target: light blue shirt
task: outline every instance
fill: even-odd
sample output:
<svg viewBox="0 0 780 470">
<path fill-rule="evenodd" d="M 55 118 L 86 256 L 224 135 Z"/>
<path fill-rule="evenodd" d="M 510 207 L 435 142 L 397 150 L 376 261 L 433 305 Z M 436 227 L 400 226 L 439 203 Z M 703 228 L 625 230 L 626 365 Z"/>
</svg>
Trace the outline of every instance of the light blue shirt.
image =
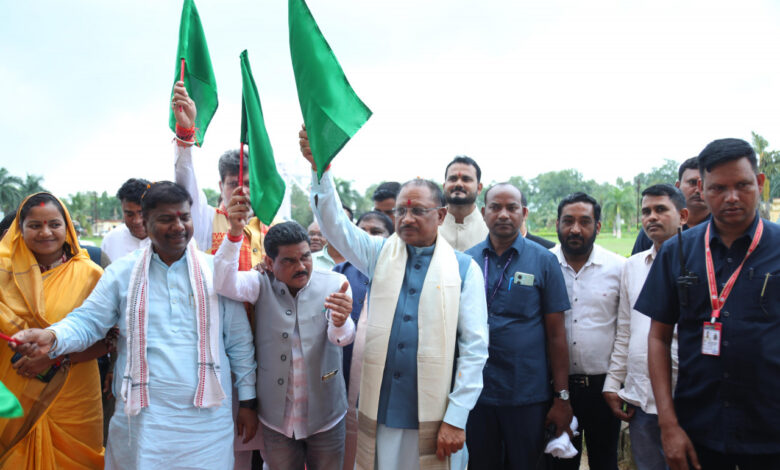
<svg viewBox="0 0 780 470">
<path fill-rule="evenodd" d="M 231 405 L 231 371 L 234 375 L 239 401 L 256 398 L 256 367 L 252 335 L 247 315 L 242 304 L 219 296 L 222 333 L 219 352 L 221 374 L 220 381 L 226 397 L 217 408 L 196 408 L 193 403 L 197 383 L 198 348 L 197 321 L 185 255 L 168 267 L 156 254 L 152 255 L 149 270 L 149 312 L 147 336 L 147 359 L 149 366 L 149 390 L 150 404 L 137 416 L 127 417 L 120 392 L 127 356 L 127 332 L 125 324 L 126 299 L 132 268 L 143 250 L 138 250 L 110 264 L 89 297 L 63 320 L 51 326 L 57 337 L 53 354 L 58 355 L 84 350 L 104 337 L 108 330 L 116 324 L 119 328 L 113 390 L 118 402 L 111 421 L 105 468 L 157 468 L 161 465 L 195 468 L 223 468 L 233 458 L 232 449 L 234 430 Z M 207 254 L 208 264 L 213 264 L 213 257 Z"/>
<path fill-rule="evenodd" d="M 458 335 L 457 345 L 459 354 L 457 358 L 455 381 L 444 418 L 444 422 L 464 430 L 469 412 L 475 405 L 482 389 L 482 370 L 488 356 L 488 329 L 486 303 L 482 275 L 477 265 L 472 262 L 467 270 L 461 291 L 457 331 Z M 350 222 L 342 208 L 341 202 L 335 189 L 330 171 L 326 171 L 321 180 L 317 181 L 316 173 L 312 173 L 311 205 L 320 228 L 327 239 L 348 261 L 372 280 L 379 255 L 386 240 L 380 237 L 369 235 Z M 388 410 L 391 414 L 394 390 L 383 388 L 380 394 L 380 413 L 383 400 L 389 404 Z M 388 361 L 398 353 L 398 342 L 396 342 L 396 351 L 392 351 L 392 344 L 388 344 Z M 399 306 L 410 299 L 403 292 L 399 298 Z M 420 253 L 420 249 L 411 249 L 410 258 Z M 389 361 L 386 366 L 385 377 L 393 364 Z M 411 403 L 417 403 L 416 389 Z M 392 418 L 388 416 L 388 426 L 392 427 Z M 416 384 L 416 370 L 406 372 L 413 373 Z M 385 397 L 382 392 L 389 393 L 390 397 Z M 399 314 L 399 307 L 396 308 L 396 318 Z M 404 286 L 409 281 L 405 275 Z M 416 343 L 414 361 L 416 367 Z M 418 309 L 415 303 L 414 312 Z"/>
</svg>

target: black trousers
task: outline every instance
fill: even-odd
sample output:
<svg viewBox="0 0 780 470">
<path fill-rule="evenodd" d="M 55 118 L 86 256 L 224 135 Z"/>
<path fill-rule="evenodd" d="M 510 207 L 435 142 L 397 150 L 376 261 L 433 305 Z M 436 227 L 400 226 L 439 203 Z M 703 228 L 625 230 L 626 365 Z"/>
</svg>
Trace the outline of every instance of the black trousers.
<svg viewBox="0 0 780 470">
<path fill-rule="evenodd" d="M 602 390 L 606 375 L 571 375 L 569 379 L 570 398 L 574 414 L 578 418 L 580 435 L 574 439 L 573 443 L 579 452 L 576 457 L 569 459 L 548 458 L 548 468 L 556 470 L 578 470 L 580 466 L 583 436 L 587 445 L 588 461 L 591 470 L 617 470 L 617 449 L 620 427 L 620 420 L 614 416 L 602 396 Z"/>
<path fill-rule="evenodd" d="M 757 455 L 739 454 L 726 454 L 715 451 L 694 443 L 694 445 L 698 458 L 703 470 L 736 470 L 737 466 L 741 470 L 776 470 L 780 469 L 780 454 L 761 454 Z"/>
<path fill-rule="evenodd" d="M 491 406 L 477 404 L 470 413 L 466 429 L 466 441 L 469 453 L 468 470 L 533 470 L 544 449 L 544 423 L 549 406 L 547 402 L 522 406 Z"/>
</svg>

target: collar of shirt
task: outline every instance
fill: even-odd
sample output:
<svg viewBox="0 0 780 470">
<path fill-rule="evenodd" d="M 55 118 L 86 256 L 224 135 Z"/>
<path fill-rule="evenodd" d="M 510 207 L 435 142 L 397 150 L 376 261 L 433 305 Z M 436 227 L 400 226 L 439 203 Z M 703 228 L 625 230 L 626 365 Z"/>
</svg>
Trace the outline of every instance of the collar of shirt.
<svg viewBox="0 0 780 470">
<path fill-rule="evenodd" d="M 424 247 L 417 247 L 406 244 L 409 251 L 409 256 L 419 256 L 432 255 L 435 248 L 435 244 L 430 246 Z"/>
<path fill-rule="evenodd" d="M 475 205 L 472 211 L 465 217 L 464 216 L 463 224 L 457 224 L 460 225 L 468 225 L 474 223 L 477 221 L 483 221 L 482 214 Z M 451 219 L 450 223 L 456 224 L 454 216 L 448 211 L 444 219 Z"/>
<path fill-rule="evenodd" d="M 745 233 L 738 237 L 735 241 L 741 240 L 744 238 L 746 238 L 748 242 L 751 242 L 754 236 L 760 216 L 757 210 L 752 223 Z M 712 218 L 710 218 L 708 224 L 712 225 L 711 226 L 710 233 L 710 244 L 715 240 L 722 245 L 723 245 L 721 238 L 718 233 L 717 228 Z"/>
<path fill-rule="evenodd" d="M 333 259 L 329 254 L 327 250 L 328 246 L 326 243 L 320 251 L 313 253 L 313 257 L 317 257 L 322 258 L 329 261 L 330 263 L 334 265 L 336 264 Z"/>
<path fill-rule="evenodd" d="M 653 246 L 649 249 L 644 252 L 643 252 L 645 264 L 648 265 L 652 265 L 653 262 L 657 254 L 657 251 L 654 243 Z"/>
<path fill-rule="evenodd" d="M 513 249 L 518 256 L 523 252 L 525 244 L 525 239 L 518 232 L 518 234 L 512 244 L 502 255 L 502 256 L 506 255 L 512 251 Z M 489 236 L 485 239 L 485 246 L 482 252 L 483 256 L 489 253 L 495 255 L 496 257 L 500 256 L 496 253 Z"/>
<path fill-rule="evenodd" d="M 180 258 L 173 262 L 170 266 L 165 263 L 159 256 L 157 252 L 152 249 L 152 254 L 151 258 L 153 262 L 158 263 L 162 265 L 167 269 L 175 266 L 183 262 L 186 264 L 186 248 L 184 254 Z"/>
<path fill-rule="evenodd" d="M 284 283 L 275 278 L 272 272 L 268 272 L 264 274 L 270 277 L 273 288 L 273 292 L 278 295 L 280 294 L 283 295 L 290 293 L 290 288 Z M 297 299 L 297 295 L 301 294 L 311 283 L 313 273 L 310 273 L 310 275 L 306 285 L 299 290 L 293 300 Z"/>
<path fill-rule="evenodd" d="M 594 243 L 591 253 L 586 263 L 584 264 L 582 269 L 584 269 L 591 265 L 595 265 L 599 266 L 604 264 L 606 254 L 604 249 Z M 550 250 L 557 256 L 559 263 L 562 267 L 567 267 L 569 266 L 562 249 L 562 245 L 560 243 Z"/>
</svg>

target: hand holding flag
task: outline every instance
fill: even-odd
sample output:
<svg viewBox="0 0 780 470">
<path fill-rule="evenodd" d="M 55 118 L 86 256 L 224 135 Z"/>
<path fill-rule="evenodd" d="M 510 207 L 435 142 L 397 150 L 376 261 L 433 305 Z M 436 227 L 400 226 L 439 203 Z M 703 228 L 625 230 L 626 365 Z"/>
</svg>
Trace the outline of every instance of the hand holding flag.
<svg viewBox="0 0 780 470">
<path fill-rule="evenodd" d="M 298 93 L 299 101 L 318 174 L 320 178 L 330 162 L 346 143 L 362 126 L 372 114 L 370 110 L 360 99 L 351 87 L 333 52 L 321 32 L 304 0 L 289 0 L 289 35 L 291 55 Z"/>
<path fill-rule="evenodd" d="M 211 120 L 218 106 L 216 83 L 205 37 L 199 15 L 193 0 L 184 0 L 179 31 L 179 39 L 176 62 L 174 84 L 183 82 L 197 107 L 200 111 L 200 115 L 193 119 L 194 124 L 186 127 L 190 129 L 194 125 L 196 129 L 196 141 L 201 144 Z M 176 112 L 179 107 L 172 107 L 169 116 L 169 125 L 172 131 L 176 131 L 175 126 L 177 119 Z"/>
<path fill-rule="evenodd" d="M 34 359 L 48 354 L 55 341 L 56 337 L 52 331 L 43 329 L 34 328 L 20 331 L 13 335 L 12 338 L 16 343 L 8 343 L 14 351 Z"/>
<path fill-rule="evenodd" d="M 242 78 L 242 120 L 240 138 L 242 152 L 244 143 L 248 145 L 248 163 L 249 167 L 251 203 L 257 217 L 266 225 L 270 225 L 282 202 L 285 191 L 285 183 L 277 171 L 272 148 L 267 133 L 257 87 L 252 74 L 246 49 L 240 55 Z"/>
<path fill-rule="evenodd" d="M 193 127 L 196 121 L 197 109 L 195 102 L 190 98 L 185 87 L 184 82 L 180 81 L 174 85 L 174 93 L 172 103 L 172 111 L 175 117 L 175 121 L 181 128 L 188 129 Z"/>
</svg>

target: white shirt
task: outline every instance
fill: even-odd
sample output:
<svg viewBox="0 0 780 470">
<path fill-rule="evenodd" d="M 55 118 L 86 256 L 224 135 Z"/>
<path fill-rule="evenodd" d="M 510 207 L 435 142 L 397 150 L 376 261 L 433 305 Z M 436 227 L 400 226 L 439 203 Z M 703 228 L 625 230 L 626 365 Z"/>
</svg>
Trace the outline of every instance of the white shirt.
<svg viewBox="0 0 780 470">
<path fill-rule="evenodd" d="M 564 313 L 569 353 L 569 374 L 599 375 L 607 372 L 615 338 L 622 269 L 626 259 L 594 244 L 590 257 L 580 271 L 576 272 L 566 261 L 560 245 L 550 249 L 558 258 L 566 284 L 567 291 L 572 308 Z"/>
<path fill-rule="evenodd" d="M 277 428 L 259 416 L 264 425 L 290 438 L 301 439 L 308 437 L 307 429 L 308 401 L 305 364 L 298 323 L 297 320 L 291 339 L 292 351 L 292 360 L 288 375 L 283 428 Z M 220 294 L 232 299 L 252 303 L 257 303 L 261 288 L 260 278 L 255 271 L 238 271 L 237 266 L 241 242 L 232 242 L 226 237 L 214 259 L 215 288 Z M 354 340 L 355 330 L 354 322 L 349 315 L 344 325 L 337 327 L 329 320 L 327 331 L 329 341 L 340 346 L 346 346 Z M 338 418 L 318 430 L 314 434 L 329 430 L 339 423 L 346 413 L 346 409 Z M 313 404 L 318 407 L 324 404 Z M 222 251 L 226 256 L 222 257 Z M 347 292 L 351 295 L 351 289 Z"/>
<path fill-rule="evenodd" d="M 648 337 L 652 318 L 632 309 L 641 291 L 656 255 L 655 247 L 631 256 L 623 267 L 617 325 L 617 332 L 608 372 L 603 389 L 606 392 L 616 392 L 625 401 L 640 408 L 647 414 L 658 414 L 648 373 Z M 676 326 L 671 349 L 672 361 L 672 388 L 676 382 L 678 363 Z M 623 383 L 625 388 L 620 388 Z"/>
<path fill-rule="evenodd" d="M 111 263 L 126 255 L 138 249 L 145 249 L 151 242 L 150 238 L 139 239 L 132 235 L 132 234 L 125 224 L 123 223 L 107 233 L 102 242 L 101 249 L 108 257 Z"/>
<path fill-rule="evenodd" d="M 459 251 L 464 252 L 479 243 L 485 240 L 489 232 L 487 227 L 480 212 L 475 206 L 473 211 L 465 217 L 463 223 L 456 223 L 455 218 L 452 214 L 448 212 L 443 223 L 439 227 L 439 232 L 454 249 Z"/>
</svg>

